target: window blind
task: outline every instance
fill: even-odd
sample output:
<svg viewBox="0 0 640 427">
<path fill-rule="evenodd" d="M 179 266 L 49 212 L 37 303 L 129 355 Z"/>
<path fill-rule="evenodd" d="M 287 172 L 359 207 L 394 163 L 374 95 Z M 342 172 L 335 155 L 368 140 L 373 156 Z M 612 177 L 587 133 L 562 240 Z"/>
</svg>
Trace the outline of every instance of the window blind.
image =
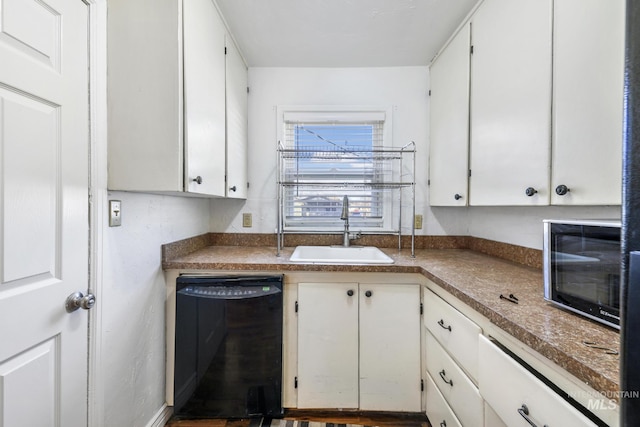
<svg viewBox="0 0 640 427">
<path fill-rule="evenodd" d="M 391 170 L 385 170 L 385 163 L 376 159 L 376 151 L 383 147 L 384 115 L 357 115 L 317 117 L 312 121 L 302 113 L 285 116 L 284 145 L 292 155 L 284 155 L 284 228 L 342 229 L 344 222 L 340 219 L 343 197 L 348 196 L 351 229 L 384 227 L 385 199 L 384 192 L 375 185 L 390 180 Z"/>
</svg>

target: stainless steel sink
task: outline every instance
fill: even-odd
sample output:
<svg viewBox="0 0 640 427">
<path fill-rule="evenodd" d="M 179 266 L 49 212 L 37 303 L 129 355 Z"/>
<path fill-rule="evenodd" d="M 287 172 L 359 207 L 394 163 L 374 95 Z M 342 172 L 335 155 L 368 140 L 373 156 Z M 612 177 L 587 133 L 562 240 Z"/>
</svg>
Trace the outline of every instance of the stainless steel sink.
<svg viewBox="0 0 640 427">
<path fill-rule="evenodd" d="M 297 246 L 289 260 L 293 262 L 310 263 L 353 264 L 393 264 L 394 260 L 385 254 L 377 247 L 369 246 L 352 246 L 348 247 L 338 246 Z"/>
</svg>

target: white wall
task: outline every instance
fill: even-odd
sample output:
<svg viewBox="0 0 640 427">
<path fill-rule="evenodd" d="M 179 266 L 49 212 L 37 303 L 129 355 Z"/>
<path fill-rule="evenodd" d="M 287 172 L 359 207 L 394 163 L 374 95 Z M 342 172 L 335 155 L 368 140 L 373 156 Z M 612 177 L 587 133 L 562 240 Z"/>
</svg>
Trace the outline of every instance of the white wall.
<svg viewBox="0 0 640 427">
<path fill-rule="evenodd" d="M 122 201 L 122 226 L 109 228 L 105 223 L 103 241 L 103 276 L 102 291 L 100 295 L 102 331 L 102 369 L 104 401 L 104 426 L 128 426 L 143 427 L 153 420 L 165 403 L 165 304 L 166 290 L 161 261 L 161 244 L 205 233 L 209 231 L 209 200 L 184 197 L 176 197 L 120 192 L 110 192 L 108 198 Z"/>
<path fill-rule="evenodd" d="M 550 206 L 546 207 L 469 207 L 469 235 L 536 249 L 542 249 L 542 219 L 560 219 L 581 218 L 606 219 L 620 218 L 620 207 L 567 207 Z"/>
<path fill-rule="evenodd" d="M 249 175 L 250 186 L 246 203 L 236 201 L 216 200 L 212 202 L 211 230 L 218 232 L 242 232 L 273 233 L 276 225 L 276 106 L 281 105 L 355 105 L 379 107 L 392 107 L 393 145 L 399 147 L 413 140 L 417 145 L 416 196 L 416 213 L 424 215 L 424 227 L 416 234 L 466 234 L 466 211 L 454 211 L 447 218 L 435 219 L 426 203 L 428 151 L 428 67 L 390 67 L 386 68 L 249 68 Z M 242 212 L 253 213 L 253 228 L 242 228 Z"/>
</svg>

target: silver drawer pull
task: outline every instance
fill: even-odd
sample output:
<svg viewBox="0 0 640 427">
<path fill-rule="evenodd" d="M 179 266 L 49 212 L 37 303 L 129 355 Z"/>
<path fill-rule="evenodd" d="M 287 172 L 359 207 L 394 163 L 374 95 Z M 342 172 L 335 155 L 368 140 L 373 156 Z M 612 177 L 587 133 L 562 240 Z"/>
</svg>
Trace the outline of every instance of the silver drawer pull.
<svg viewBox="0 0 640 427">
<path fill-rule="evenodd" d="M 445 327 L 443 319 L 441 319 L 437 322 L 438 324 L 438 325 L 444 329 L 446 329 L 451 332 L 452 330 L 451 326 L 450 325 L 446 326 Z"/>
<path fill-rule="evenodd" d="M 453 382 L 450 378 L 448 381 L 445 377 L 446 375 L 446 373 L 444 369 L 438 373 L 443 381 L 451 386 L 453 386 Z"/>
<path fill-rule="evenodd" d="M 529 418 L 529 412 L 528 408 L 525 404 L 521 404 L 523 405 L 518 409 L 518 413 L 533 427 L 537 427 L 535 423 Z M 545 423 L 544 427 L 549 427 Z"/>
</svg>

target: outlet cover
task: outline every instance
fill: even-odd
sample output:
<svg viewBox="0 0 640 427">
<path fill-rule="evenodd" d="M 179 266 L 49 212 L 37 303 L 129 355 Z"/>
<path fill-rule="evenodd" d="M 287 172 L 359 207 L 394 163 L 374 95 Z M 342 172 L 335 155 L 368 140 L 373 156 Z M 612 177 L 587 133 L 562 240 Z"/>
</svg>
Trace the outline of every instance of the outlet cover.
<svg viewBox="0 0 640 427">
<path fill-rule="evenodd" d="M 109 200 L 109 226 L 112 227 L 121 226 L 122 222 L 121 201 L 119 200 Z"/>
<path fill-rule="evenodd" d="M 252 214 L 250 213 L 243 213 L 242 219 L 242 223 L 243 227 L 248 228 L 252 227 Z"/>
<path fill-rule="evenodd" d="M 415 215 L 415 224 L 414 228 L 417 229 L 422 229 L 423 225 L 423 215 L 417 214 L 419 215 Z"/>
</svg>

